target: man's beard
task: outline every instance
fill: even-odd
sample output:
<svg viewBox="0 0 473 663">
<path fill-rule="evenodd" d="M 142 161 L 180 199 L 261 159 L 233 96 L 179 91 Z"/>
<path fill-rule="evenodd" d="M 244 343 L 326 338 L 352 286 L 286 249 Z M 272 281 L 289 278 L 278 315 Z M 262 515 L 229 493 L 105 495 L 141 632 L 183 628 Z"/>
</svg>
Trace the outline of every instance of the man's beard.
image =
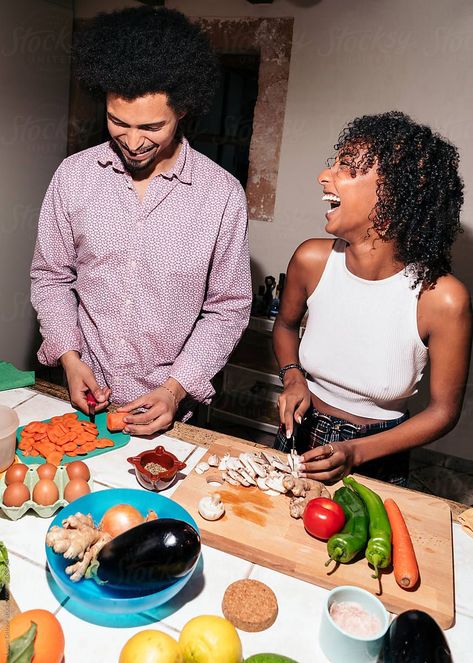
<svg viewBox="0 0 473 663">
<path fill-rule="evenodd" d="M 150 152 L 150 156 L 148 159 L 140 160 L 135 160 L 125 154 L 124 150 L 119 142 L 113 139 L 113 145 L 115 146 L 115 150 L 122 161 L 126 168 L 132 175 L 136 173 L 142 173 L 149 169 L 153 164 L 157 155 L 154 153 L 155 147 L 151 148 Z"/>
</svg>

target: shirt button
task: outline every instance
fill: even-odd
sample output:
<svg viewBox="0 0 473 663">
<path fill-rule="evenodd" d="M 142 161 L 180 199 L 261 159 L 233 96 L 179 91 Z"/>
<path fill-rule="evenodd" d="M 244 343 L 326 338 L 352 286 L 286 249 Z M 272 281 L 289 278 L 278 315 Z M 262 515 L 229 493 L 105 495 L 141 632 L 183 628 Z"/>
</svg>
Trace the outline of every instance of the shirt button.
<svg viewBox="0 0 473 663">
<path fill-rule="evenodd" d="M 120 341 L 120 345 L 123 346 L 124 346 L 126 342 L 124 338 L 121 338 Z"/>
<path fill-rule="evenodd" d="M 125 301 L 126 305 L 130 305 L 131 304 L 131 300 L 130 299 L 126 299 Z"/>
<path fill-rule="evenodd" d="M 130 266 L 133 268 L 135 268 L 137 263 L 136 264 L 136 260 L 131 260 L 130 262 Z"/>
</svg>

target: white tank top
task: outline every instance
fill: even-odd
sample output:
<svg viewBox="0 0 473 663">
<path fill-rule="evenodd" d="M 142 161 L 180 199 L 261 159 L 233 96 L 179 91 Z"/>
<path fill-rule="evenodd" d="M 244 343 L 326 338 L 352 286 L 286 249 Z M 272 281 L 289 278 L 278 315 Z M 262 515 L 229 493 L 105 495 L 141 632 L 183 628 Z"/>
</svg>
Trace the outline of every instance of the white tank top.
<svg viewBox="0 0 473 663">
<path fill-rule="evenodd" d="M 365 280 L 351 273 L 346 267 L 345 256 L 346 243 L 342 240 L 336 240 L 319 283 L 307 300 L 308 312 L 307 326 L 301 341 L 299 351 L 300 362 L 310 376 L 308 382 L 309 390 L 327 404 L 357 416 L 383 420 L 395 419 L 405 414 L 407 399 L 417 392 L 416 385 L 420 381 L 428 356 L 428 350 L 419 336 L 417 324 L 417 305 L 420 286 L 413 290 L 410 286 L 410 278 L 402 271 L 388 278 L 376 281 Z"/>
</svg>

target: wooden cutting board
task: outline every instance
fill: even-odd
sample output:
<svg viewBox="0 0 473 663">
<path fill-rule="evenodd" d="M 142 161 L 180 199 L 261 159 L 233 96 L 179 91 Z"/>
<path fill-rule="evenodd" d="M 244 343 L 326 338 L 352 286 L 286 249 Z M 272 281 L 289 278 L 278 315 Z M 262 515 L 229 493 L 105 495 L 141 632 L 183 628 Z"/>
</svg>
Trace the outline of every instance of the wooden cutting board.
<svg viewBox="0 0 473 663">
<path fill-rule="evenodd" d="M 326 544 L 307 534 L 301 519 L 295 520 L 289 516 L 289 499 L 286 495 L 270 496 L 255 487 L 235 487 L 228 484 L 217 487 L 208 484 L 207 479 L 214 468 L 201 475 L 192 470 L 173 495 L 173 499 L 189 511 L 199 526 L 204 543 L 210 546 L 272 569 L 329 589 L 342 585 L 356 585 L 375 594 L 379 591 L 379 582 L 371 577 L 373 570 L 364 558 L 347 564 L 341 564 L 333 573 L 323 565 L 327 558 Z M 419 565 L 421 581 L 416 591 L 405 591 L 396 584 L 391 568 L 382 574 L 381 583 L 382 593 L 379 597 L 389 611 L 396 613 L 415 608 L 426 611 L 446 630 L 453 625 L 455 616 L 451 516 L 449 505 L 433 497 L 359 476 L 360 481 L 377 492 L 384 499 L 391 497 L 398 503 L 411 533 Z M 218 521 L 206 521 L 198 513 L 197 506 L 201 496 L 218 491 L 226 507 L 226 514 Z M 202 460 L 215 453 L 221 457 L 226 453 L 236 456 L 243 452 L 255 452 L 254 447 L 241 443 L 234 443 L 230 449 L 227 443 L 216 442 Z M 328 488 L 332 495 L 342 482 Z"/>
</svg>

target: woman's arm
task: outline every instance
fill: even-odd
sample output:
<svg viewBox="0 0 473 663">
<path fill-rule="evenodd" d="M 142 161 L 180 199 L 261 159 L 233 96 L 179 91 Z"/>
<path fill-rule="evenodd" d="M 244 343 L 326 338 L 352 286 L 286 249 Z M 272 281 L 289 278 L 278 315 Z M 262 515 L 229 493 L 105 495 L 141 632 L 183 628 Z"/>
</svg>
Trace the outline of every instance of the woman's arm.
<svg viewBox="0 0 473 663">
<path fill-rule="evenodd" d="M 284 291 L 279 312 L 273 328 L 273 348 L 280 367 L 299 362 L 299 334 L 300 324 L 305 313 L 307 298 L 316 286 L 322 273 L 333 243 L 331 240 L 309 240 L 300 245 L 292 257 L 288 267 Z M 307 386 L 307 381 L 299 369 L 288 369 L 284 376 L 284 390 L 279 399 L 279 408 L 280 420 L 285 426 L 287 438 L 292 435 L 294 418 L 299 424 L 310 404 L 310 393 Z"/>
<path fill-rule="evenodd" d="M 430 398 L 428 406 L 420 413 L 396 427 L 372 436 L 333 444 L 334 454 L 328 458 L 324 457 L 326 451 L 321 447 L 304 454 L 305 472 L 311 477 L 321 480 L 335 480 L 350 473 L 352 468 L 371 460 L 433 442 L 453 429 L 459 419 L 468 376 L 471 346 L 472 318 L 470 298 L 466 287 L 453 277 L 449 276 L 441 278 L 434 289 L 423 293 L 419 302 L 419 331 L 424 338 L 423 329 L 428 338 L 430 365 Z"/>
</svg>

